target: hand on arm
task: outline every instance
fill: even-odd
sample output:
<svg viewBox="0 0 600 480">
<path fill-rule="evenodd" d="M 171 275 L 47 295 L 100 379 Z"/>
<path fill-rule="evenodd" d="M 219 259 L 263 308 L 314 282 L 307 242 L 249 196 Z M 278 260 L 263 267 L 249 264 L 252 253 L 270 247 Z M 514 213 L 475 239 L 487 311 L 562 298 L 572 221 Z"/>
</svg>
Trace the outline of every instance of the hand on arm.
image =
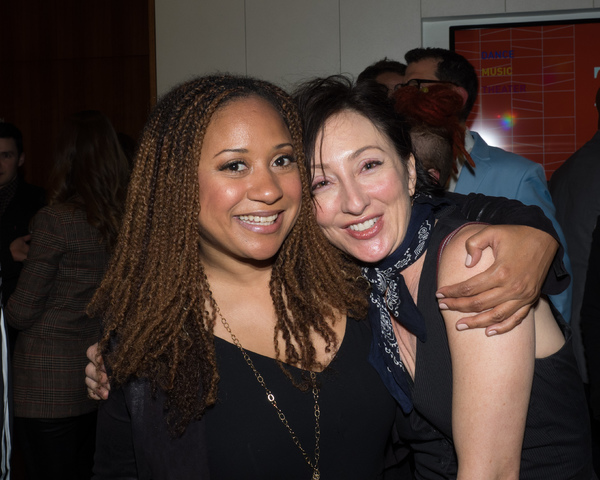
<svg viewBox="0 0 600 480">
<path fill-rule="evenodd" d="M 29 250 L 29 243 L 31 239 L 31 235 L 29 234 L 24 236 L 16 238 L 10 245 L 9 247 L 12 257 L 15 262 L 22 262 L 27 259 L 27 257 Z"/>
<path fill-rule="evenodd" d="M 488 226 L 469 238 L 465 243 L 466 251 L 464 258 L 465 265 L 470 268 L 477 266 L 484 250 L 489 246 L 493 251 L 494 263 L 480 273 L 458 283 L 445 281 L 439 283 L 446 286 L 438 289 L 441 308 L 466 313 L 478 313 L 473 316 L 457 316 L 456 329 L 487 327 L 486 334 L 505 333 L 511 330 L 521 323 L 539 297 L 542 285 L 558 248 L 558 242 L 549 234 L 531 227 L 518 225 L 504 225 L 500 226 Z"/>
<path fill-rule="evenodd" d="M 481 330 L 457 331 L 454 324 L 463 315 L 457 311 L 445 310 L 443 316 L 445 321 L 452 360 L 453 384 L 452 414 L 453 436 L 459 466 L 458 479 L 518 479 L 524 430 L 532 382 L 535 356 L 534 327 L 534 318 L 528 318 L 524 324 L 506 334 L 488 338 Z M 492 248 L 484 250 L 476 266 L 468 268 L 464 265 L 465 249 L 464 242 L 472 231 L 481 227 L 466 227 L 447 246 L 440 262 L 438 282 L 453 283 L 464 281 L 490 267 L 493 261 Z M 532 311 L 528 317 L 533 317 Z"/>
<path fill-rule="evenodd" d="M 86 353 L 87 357 L 90 361 L 85 369 L 86 376 L 85 381 L 87 388 L 89 398 L 96 400 L 107 400 L 110 390 L 110 386 L 102 358 L 98 351 L 98 342 L 88 348 Z"/>
</svg>

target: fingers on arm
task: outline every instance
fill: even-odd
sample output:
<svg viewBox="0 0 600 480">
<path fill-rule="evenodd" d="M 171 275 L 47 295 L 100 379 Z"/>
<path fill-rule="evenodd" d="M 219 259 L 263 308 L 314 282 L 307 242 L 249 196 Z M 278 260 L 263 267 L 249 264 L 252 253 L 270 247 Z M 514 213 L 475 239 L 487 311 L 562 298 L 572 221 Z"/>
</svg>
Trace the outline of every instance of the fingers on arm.
<svg viewBox="0 0 600 480">
<path fill-rule="evenodd" d="M 513 226 L 497 226 L 484 228 L 479 225 L 479 231 L 472 236 L 473 230 L 467 227 L 459 234 L 465 243 L 466 251 L 476 245 L 481 248 L 487 244 L 493 253 L 493 263 L 487 262 L 488 268 L 481 268 L 481 264 L 472 262 L 472 276 L 460 282 L 443 281 L 440 285 L 449 285 L 439 289 L 439 295 L 445 297 L 439 301 L 443 308 L 465 312 L 485 313 L 469 320 L 462 320 L 458 325 L 464 328 L 486 327 L 498 322 L 503 324 L 495 329 L 489 327 L 488 332 L 502 333 L 511 329 L 520 323 L 539 296 L 540 291 L 548 266 L 540 265 L 545 263 L 544 255 L 530 251 L 532 247 L 531 236 L 532 231 L 537 235 L 538 231 L 529 227 Z M 554 241 L 551 237 L 543 232 L 538 233 Z M 495 232 L 492 237 L 489 232 Z"/>
</svg>

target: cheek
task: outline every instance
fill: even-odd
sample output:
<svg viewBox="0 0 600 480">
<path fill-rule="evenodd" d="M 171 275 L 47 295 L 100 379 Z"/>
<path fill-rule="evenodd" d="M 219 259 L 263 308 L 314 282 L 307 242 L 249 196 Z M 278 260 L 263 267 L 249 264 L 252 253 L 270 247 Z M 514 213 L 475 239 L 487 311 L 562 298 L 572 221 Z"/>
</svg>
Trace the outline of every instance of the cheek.
<svg viewBox="0 0 600 480">
<path fill-rule="evenodd" d="M 337 213 L 338 209 L 336 205 L 334 196 L 327 194 L 321 194 L 313 199 L 316 221 L 320 228 L 326 233 L 326 230 L 333 225 L 336 213 Z"/>
</svg>

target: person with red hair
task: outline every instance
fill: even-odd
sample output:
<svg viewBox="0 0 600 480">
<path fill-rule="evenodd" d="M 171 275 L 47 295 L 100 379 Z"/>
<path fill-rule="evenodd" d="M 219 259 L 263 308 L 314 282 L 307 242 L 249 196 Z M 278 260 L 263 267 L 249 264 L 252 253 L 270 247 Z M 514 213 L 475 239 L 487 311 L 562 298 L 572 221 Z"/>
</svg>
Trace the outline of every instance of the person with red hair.
<svg viewBox="0 0 600 480">
<path fill-rule="evenodd" d="M 465 126 L 460 121 L 459 116 L 464 104 L 462 96 L 452 87 L 445 84 L 434 84 L 424 88 L 410 87 L 398 89 L 394 92 L 395 109 L 407 119 L 410 125 L 410 133 L 416 159 L 421 161 L 428 172 L 441 187 L 445 188 L 452 172 L 457 173 L 455 158 L 463 158 L 473 167 L 473 161 L 465 148 Z"/>
</svg>

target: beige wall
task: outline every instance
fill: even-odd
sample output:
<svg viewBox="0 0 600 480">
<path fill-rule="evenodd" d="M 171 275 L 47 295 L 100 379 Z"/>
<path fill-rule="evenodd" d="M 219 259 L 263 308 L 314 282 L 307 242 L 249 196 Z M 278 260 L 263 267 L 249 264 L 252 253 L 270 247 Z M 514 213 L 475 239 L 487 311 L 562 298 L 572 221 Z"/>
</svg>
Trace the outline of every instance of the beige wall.
<svg viewBox="0 0 600 480">
<path fill-rule="evenodd" d="M 300 80 L 314 76 L 341 73 L 356 75 L 369 64 L 385 56 L 401 60 L 406 51 L 425 42 L 431 45 L 431 32 L 442 32 L 447 39 L 447 27 L 442 23 L 448 20 L 454 23 L 470 17 L 481 22 L 482 17 L 512 18 L 516 15 L 539 14 L 600 16 L 600 0 L 462 0 L 155 0 L 156 23 L 157 88 L 159 94 L 192 76 L 219 71 L 253 75 L 289 87 Z"/>
</svg>

